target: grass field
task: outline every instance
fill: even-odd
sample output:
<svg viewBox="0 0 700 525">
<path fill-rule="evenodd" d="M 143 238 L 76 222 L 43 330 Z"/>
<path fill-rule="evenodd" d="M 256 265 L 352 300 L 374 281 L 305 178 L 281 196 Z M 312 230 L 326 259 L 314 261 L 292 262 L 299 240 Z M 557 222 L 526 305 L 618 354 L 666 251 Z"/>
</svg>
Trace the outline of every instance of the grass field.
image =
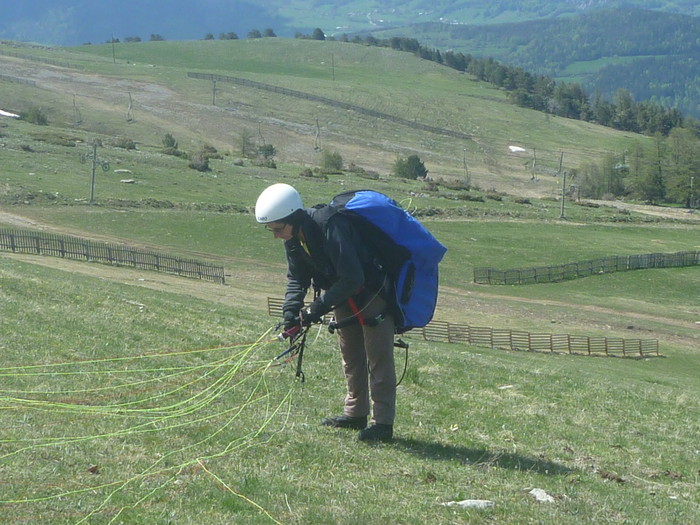
<svg viewBox="0 0 700 525">
<path fill-rule="evenodd" d="M 347 43 L 300 40 L 260 39 L 256 40 L 132 43 L 116 46 L 114 58 L 111 45 L 49 50 L 22 49 L 23 56 L 55 60 L 80 67 L 70 71 L 71 80 L 55 75 L 36 75 L 33 61 L 23 70 L 17 60 L 6 59 L 21 78 L 37 78 L 37 89 L 8 84 L 5 103 L 22 110 L 38 98 L 53 97 L 51 121 L 69 124 L 74 116 L 74 101 L 84 119 L 80 129 L 111 135 L 127 135 L 145 146 L 160 147 L 164 132 L 172 132 L 187 152 L 207 141 L 224 151 L 235 151 L 236 136 L 245 128 L 276 146 L 279 160 L 317 165 L 320 155 L 314 148 L 317 131 L 322 148 L 339 150 L 346 161 L 380 172 L 388 171 L 398 155 L 420 154 L 433 177 L 463 177 L 465 159 L 474 184 L 484 188 L 517 188 L 517 192 L 556 195 L 560 189 L 550 175 L 533 184 L 526 166 L 536 155 L 539 168 L 556 172 L 563 153 L 563 168 L 571 169 L 607 153 L 621 153 L 637 142 L 651 145 L 650 139 L 518 108 L 507 102 L 506 93 L 448 68 L 416 58 L 411 54 Z M 344 109 L 217 82 L 216 107 L 212 107 L 212 83 L 186 77 L 189 70 L 245 78 L 324 97 L 425 124 L 464 133 L 474 138 L 467 141 L 422 132 L 379 119 L 369 119 Z M 124 120 L 131 93 L 134 121 L 127 125 Z M 526 154 L 512 155 L 507 148 L 512 143 L 528 149 Z"/>
<path fill-rule="evenodd" d="M 14 121 L 1 122 L 0 227 L 20 226 L 136 245 L 214 261 L 226 267 L 226 286 L 155 273 L 63 259 L 0 253 L 0 524 L 195 524 L 209 523 L 360 524 L 573 524 L 589 523 L 688 524 L 700 520 L 700 382 L 700 312 L 698 267 L 621 272 L 554 284 L 515 286 L 473 285 L 473 267 L 518 268 L 581 261 L 605 256 L 700 249 L 697 221 L 689 214 L 667 217 L 566 202 L 566 220 L 560 220 L 560 203 L 547 192 L 526 202 L 516 187 L 496 196 L 485 189 L 522 176 L 501 160 L 499 170 L 476 168 L 481 188 L 466 191 L 396 180 L 384 169 L 375 181 L 345 172 L 314 179 L 299 175 L 318 155 L 296 164 L 291 131 L 276 170 L 235 164 L 233 147 L 204 174 L 188 169 L 186 161 L 160 153 L 161 136 L 177 128 L 184 144 L 233 142 L 233 121 L 220 124 L 228 135 L 208 134 L 214 128 L 171 117 L 161 106 L 140 107 L 137 123 L 124 124 L 121 101 L 113 107 L 95 94 L 84 125 L 71 128 L 67 94 L 41 87 L 27 90 L 0 80 L 13 108 L 35 97 L 53 118 L 48 128 Z M 400 387 L 394 442 L 373 447 L 358 442 L 354 433 L 320 427 L 320 419 L 340 411 L 345 388 L 335 339 L 323 329 L 311 333 L 304 363 L 305 384 L 294 380 L 294 363 L 270 367 L 271 360 L 285 348 L 270 331 L 277 320 L 266 315 L 266 298 L 283 295 L 285 266 L 282 250 L 246 211 L 264 187 L 279 180 L 297 186 L 308 204 L 323 202 L 342 189 L 364 187 L 382 190 L 413 210 L 449 249 L 441 268 L 441 291 L 435 319 L 533 332 L 658 339 L 662 356 L 643 359 L 604 358 L 496 350 L 476 346 L 429 342 L 409 332 L 408 368 Z M 145 94 L 172 90 L 191 103 L 206 103 L 209 87 L 191 84 L 182 73 L 197 69 L 244 76 L 301 89 L 368 105 L 373 89 L 328 88 L 327 49 L 297 41 L 275 54 L 271 43 L 168 43 L 120 48 L 114 65 L 110 47 L 25 51 L 83 65 L 82 74 L 140 83 Z M 410 68 L 389 56 L 377 67 L 375 50 L 337 45 L 334 58 L 361 84 L 375 86 L 378 108 L 398 113 L 435 99 L 451 128 L 458 113 L 440 93 L 457 89 L 451 74 L 426 69 L 434 89 L 407 81 Z M 542 117 L 531 130 L 553 152 L 570 140 L 582 140 L 589 155 L 603 154 L 612 132 Z M 524 128 L 533 120 L 504 105 L 469 97 L 480 124 L 503 146 L 513 137 L 496 124 L 500 117 Z M 395 158 L 395 147 L 375 148 L 374 129 L 360 130 L 361 118 L 338 127 L 346 152 L 367 150 L 366 163 L 381 167 L 380 158 Z M 307 105 L 241 93 L 238 102 L 253 105 L 250 115 L 274 114 L 300 123 L 315 117 Z M 97 152 L 111 167 L 97 173 L 95 205 L 87 204 L 90 163 L 80 163 L 88 141 L 97 134 L 105 143 Z M 435 171 L 459 173 L 462 148 L 452 161 L 441 143 L 434 149 Z M 112 147 L 109 140 L 127 133 L 140 141 L 135 152 Z M 393 145 L 416 147 L 414 131 L 393 129 Z M 489 500 L 494 506 L 479 510 L 444 505 L 468 499 Z M 75 146 L 56 145 L 45 138 L 62 134 L 76 138 Z M 45 77 L 66 72 L 29 61 Z M 408 98 L 396 106 L 387 105 L 394 89 Z M 531 490 L 544 490 L 552 501 L 538 502 Z M 0 57 L 15 68 L 27 67 L 20 59 Z M 404 370 L 403 353 L 396 353 L 399 374 Z M 425 151 L 436 138 L 421 137 Z M 298 143 L 311 140 L 297 132 Z"/>
</svg>

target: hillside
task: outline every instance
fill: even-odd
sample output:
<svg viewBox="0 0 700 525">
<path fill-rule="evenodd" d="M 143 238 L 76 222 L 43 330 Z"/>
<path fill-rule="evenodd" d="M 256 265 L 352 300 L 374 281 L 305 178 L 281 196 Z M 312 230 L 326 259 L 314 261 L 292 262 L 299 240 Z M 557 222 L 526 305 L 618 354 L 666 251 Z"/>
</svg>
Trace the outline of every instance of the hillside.
<svg viewBox="0 0 700 525">
<path fill-rule="evenodd" d="M 527 71 L 581 84 L 590 93 L 599 93 L 604 100 L 612 101 L 618 89 L 625 89 L 638 101 L 650 100 L 663 106 L 677 108 L 687 115 L 699 118 L 700 96 L 697 90 L 700 68 L 697 45 L 699 6 L 694 2 L 677 0 L 660 3 L 643 0 L 630 2 L 596 0 L 587 2 L 540 0 L 513 3 L 507 0 L 469 2 L 412 0 L 408 2 L 391 0 L 371 5 L 359 0 L 346 1 L 276 0 L 223 2 L 219 0 L 204 0 L 195 8 L 183 0 L 147 2 L 88 2 L 84 0 L 61 0 L 53 3 L 42 0 L 31 4 L 15 2 L 0 20 L 0 39 L 34 42 L 53 45 L 97 44 L 111 41 L 186 40 L 260 37 L 262 33 L 281 37 L 308 36 L 320 28 L 330 39 L 371 32 L 380 37 L 394 35 L 417 38 L 423 45 L 442 50 L 454 50 L 522 67 Z"/>
<path fill-rule="evenodd" d="M 217 38 L 223 33 L 235 32 L 242 39 L 253 29 L 273 28 L 278 36 L 290 37 L 299 32 L 307 34 L 319 26 L 329 35 L 398 27 L 424 22 L 443 22 L 461 24 L 491 24 L 555 18 L 607 8 L 631 7 L 700 17 L 700 8 L 695 1 L 671 0 L 661 3 L 648 0 L 594 0 L 583 2 L 572 0 L 529 0 L 518 2 L 507 0 L 480 0 L 467 2 L 456 0 L 386 0 L 369 3 L 364 0 L 202 0 L 194 7 L 187 0 L 160 0 L 145 2 L 134 0 L 91 2 L 84 0 L 36 0 L 31 2 L 14 2 L 4 8 L 0 24 L 0 39 L 27 41 L 56 45 L 77 45 L 89 42 L 96 44 L 116 38 L 138 37 L 147 41 L 154 34 L 173 40 L 199 39 L 210 33 Z"/>
<path fill-rule="evenodd" d="M 144 148 L 160 148 L 163 135 L 172 133 L 186 152 L 207 143 L 236 155 L 238 138 L 244 130 L 276 147 L 279 162 L 318 166 L 322 149 L 339 151 L 347 164 L 353 163 L 370 171 L 389 173 L 397 156 L 420 155 L 433 178 L 461 179 L 468 175 L 474 185 L 527 195 L 556 196 L 561 190 L 555 176 L 561 160 L 563 169 L 572 169 L 593 158 L 650 142 L 647 138 L 518 108 L 509 103 L 504 92 L 450 69 L 401 52 L 337 42 L 317 42 L 305 40 L 264 39 L 253 41 L 151 42 L 48 50 L 2 47 L 6 110 L 21 112 L 40 101 L 53 124 L 72 127 L 77 110 L 81 116 L 79 128 L 92 133 L 129 136 Z M 373 118 L 324 103 L 218 82 L 214 94 L 211 81 L 191 79 L 187 73 L 195 71 L 241 77 L 358 106 L 380 115 Z M 466 140 L 414 129 L 410 121 L 463 134 Z M 131 99 L 133 122 L 125 120 Z M 510 145 L 521 147 L 526 151 L 512 153 Z M 536 176 L 533 180 L 532 161 L 536 156 Z M 399 123 L 381 115 L 402 117 Z M 35 83 L 29 89 L 19 82 Z"/>
<path fill-rule="evenodd" d="M 385 31 L 372 31 L 379 39 L 394 36 L 412 37 L 427 46 L 443 50 L 450 49 L 479 57 L 487 57 L 562 81 L 579 83 L 590 93 L 599 92 L 605 100 L 613 100 L 618 89 L 626 89 L 636 101 L 652 100 L 666 107 L 675 107 L 696 118 L 700 118 L 700 93 L 697 87 L 700 83 L 700 45 L 695 37 L 700 31 L 700 18 L 676 14 L 626 8 L 593 11 L 560 18 L 492 25 L 459 25 L 440 23 L 426 23 Z"/>
</svg>

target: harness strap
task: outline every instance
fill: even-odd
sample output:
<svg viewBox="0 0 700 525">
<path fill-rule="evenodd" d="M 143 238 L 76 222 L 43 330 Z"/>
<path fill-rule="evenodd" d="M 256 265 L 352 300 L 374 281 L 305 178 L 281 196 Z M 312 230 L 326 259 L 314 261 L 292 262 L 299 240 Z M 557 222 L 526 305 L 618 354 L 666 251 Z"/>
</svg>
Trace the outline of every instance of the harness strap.
<svg viewBox="0 0 700 525">
<path fill-rule="evenodd" d="M 371 318 L 367 318 L 362 314 L 362 310 L 358 306 L 353 296 L 346 301 L 353 315 L 341 320 L 332 319 L 329 324 L 328 329 L 330 333 L 334 333 L 336 329 L 341 329 L 357 322 L 362 326 L 367 326 L 372 327 L 376 326 L 385 319 L 388 309 Z"/>
<path fill-rule="evenodd" d="M 347 303 L 353 313 L 353 317 L 357 319 L 361 325 L 365 326 L 365 319 L 357 305 L 357 304 L 353 297 L 350 297 L 347 301 Z"/>
</svg>

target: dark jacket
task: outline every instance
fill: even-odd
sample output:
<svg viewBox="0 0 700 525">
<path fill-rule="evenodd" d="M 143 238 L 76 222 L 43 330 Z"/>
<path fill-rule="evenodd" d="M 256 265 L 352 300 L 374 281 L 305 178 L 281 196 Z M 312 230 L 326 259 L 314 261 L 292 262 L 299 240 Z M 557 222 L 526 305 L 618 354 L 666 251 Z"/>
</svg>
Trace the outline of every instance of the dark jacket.
<svg viewBox="0 0 700 525">
<path fill-rule="evenodd" d="M 375 292 L 381 288 L 383 280 L 381 271 L 369 246 L 362 241 L 360 233 L 355 225 L 348 217 L 338 213 L 328 216 L 326 207 L 305 209 L 299 227 L 304 234 L 309 255 L 296 236 L 284 243 L 288 265 L 288 280 L 283 312 L 295 315 L 302 309 L 307 291 L 312 285 L 323 292 L 311 305 L 311 309 L 319 315 L 323 315 L 359 293 L 368 293 Z"/>
</svg>

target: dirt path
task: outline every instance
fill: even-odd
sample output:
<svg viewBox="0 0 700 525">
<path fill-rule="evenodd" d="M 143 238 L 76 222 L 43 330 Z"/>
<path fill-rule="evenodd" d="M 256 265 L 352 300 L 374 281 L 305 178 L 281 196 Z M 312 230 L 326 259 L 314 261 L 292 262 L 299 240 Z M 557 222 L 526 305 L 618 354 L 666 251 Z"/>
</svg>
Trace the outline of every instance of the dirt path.
<svg viewBox="0 0 700 525">
<path fill-rule="evenodd" d="M 662 218 L 700 222 L 700 210 L 689 210 L 685 208 L 673 208 L 629 203 L 618 201 L 588 200 L 587 202 L 595 203 L 601 206 L 606 206 L 615 208 Z"/>
</svg>

